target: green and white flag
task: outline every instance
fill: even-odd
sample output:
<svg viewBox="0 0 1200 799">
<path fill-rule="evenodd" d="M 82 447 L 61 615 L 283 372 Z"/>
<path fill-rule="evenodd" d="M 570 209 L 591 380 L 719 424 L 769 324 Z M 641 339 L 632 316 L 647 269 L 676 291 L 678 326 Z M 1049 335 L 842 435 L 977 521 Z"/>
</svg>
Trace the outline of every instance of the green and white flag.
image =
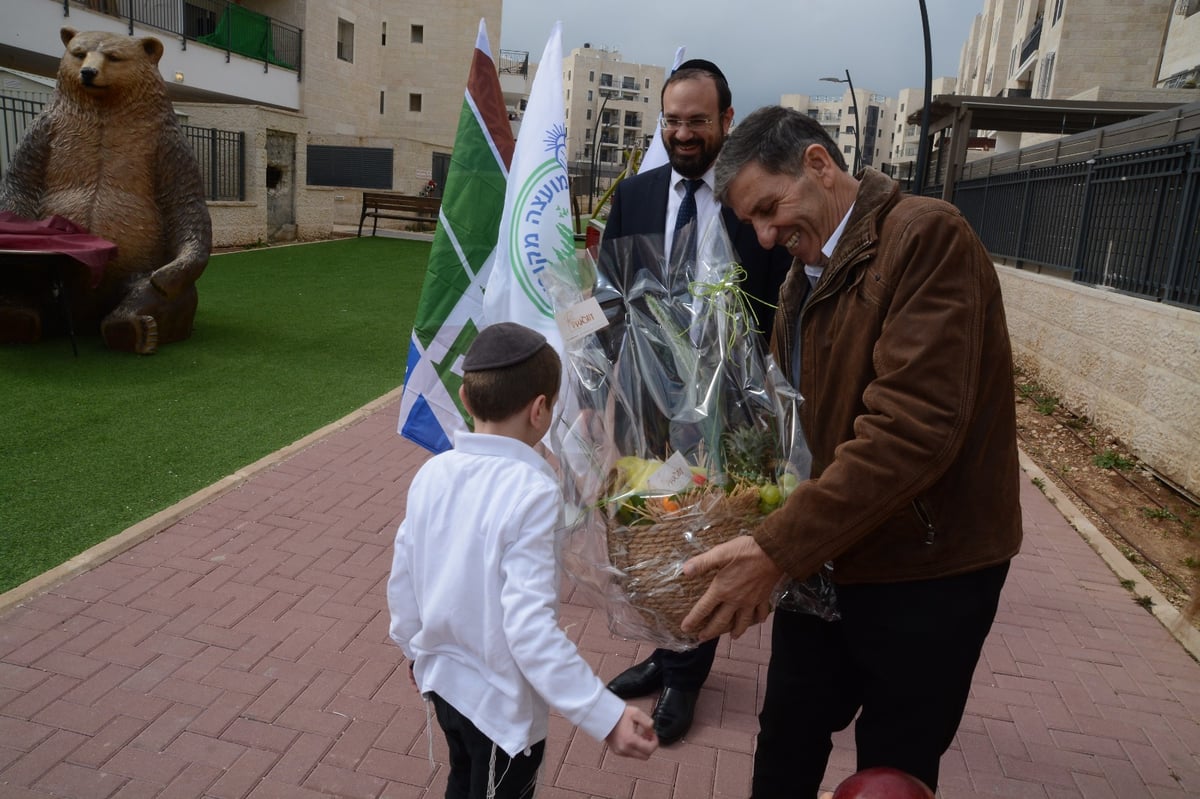
<svg viewBox="0 0 1200 799">
<path fill-rule="evenodd" d="M 462 382 L 461 358 L 483 325 L 483 290 L 488 282 L 496 252 L 498 231 L 505 205 L 507 176 L 515 145 L 495 64 L 490 53 L 485 22 L 481 19 L 439 215 L 410 343 L 398 428 L 400 435 L 435 453 L 451 448 L 454 431 L 466 428 L 466 414 L 457 395 Z"/>
</svg>

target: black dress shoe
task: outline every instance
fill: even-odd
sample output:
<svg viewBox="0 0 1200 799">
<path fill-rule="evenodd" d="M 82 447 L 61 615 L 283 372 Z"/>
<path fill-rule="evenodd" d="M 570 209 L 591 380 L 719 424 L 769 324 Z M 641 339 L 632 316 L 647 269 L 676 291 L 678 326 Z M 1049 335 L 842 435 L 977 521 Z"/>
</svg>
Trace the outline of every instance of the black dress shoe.
<svg viewBox="0 0 1200 799">
<path fill-rule="evenodd" d="M 662 687 L 662 666 L 654 659 L 650 658 L 627 669 L 608 682 L 608 689 L 622 699 L 629 699 L 647 695 Z"/>
<path fill-rule="evenodd" d="M 662 692 L 652 712 L 654 726 L 660 745 L 670 745 L 684 736 L 690 728 L 693 720 L 695 704 L 698 697 L 698 691 L 690 691 L 667 687 Z"/>
</svg>

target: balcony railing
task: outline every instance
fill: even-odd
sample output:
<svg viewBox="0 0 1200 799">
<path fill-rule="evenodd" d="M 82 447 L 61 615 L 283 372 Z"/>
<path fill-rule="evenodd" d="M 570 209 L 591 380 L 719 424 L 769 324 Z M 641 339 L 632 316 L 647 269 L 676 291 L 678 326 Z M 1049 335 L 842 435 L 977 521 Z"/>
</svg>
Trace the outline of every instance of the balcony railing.
<svg viewBox="0 0 1200 799">
<path fill-rule="evenodd" d="M 179 36 L 184 42 L 193 41 L 225 51 L 227 60 L 232 52 L 263 62 L 265 72 L 272 65 L 296 71 L 300 79 L 303 30 L 225 0 L 185 0 L 179 3 L 164 3 L 157 0 L 63 0 L 64 16 L 69 17 L 72 7 L 84 8 L 126 20 L 130 36 L 137 24 Z"/>
<path fill-rule="evenodd" d="M 499 74 L 513 74 L 528 78 L 529 68 L 529 51 L 501 50 L 500 54 L 498 69 Z"/>
<path fill-rule="evenodd" d="M 1043 25 L 1043 18 L 1039 17 L 1028 35 L 1022 44 L 1020 64 L 1024 64 L 1027 61 L 1038 51 Z"/>
</svg>

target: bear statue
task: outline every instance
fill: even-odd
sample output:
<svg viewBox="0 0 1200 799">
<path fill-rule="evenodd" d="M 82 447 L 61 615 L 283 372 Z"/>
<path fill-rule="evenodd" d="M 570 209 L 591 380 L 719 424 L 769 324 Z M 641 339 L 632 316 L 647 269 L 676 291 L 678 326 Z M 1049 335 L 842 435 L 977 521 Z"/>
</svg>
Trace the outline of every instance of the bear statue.
<svg viewBox="0 0 1200 799">
<path fill-rule="evenodd" d="M 197 305 L 196 282 L 206 267 L 211 249 L 212 230 L 200 168 L 175 115 L 158 68 L 164 45 L 159 39 L 104 32 L 80 32 L 63 27 L 60 34 L 66 49 L 59 65 L 55 95 L 24 135 L 0 187 L 0 209 L 33 221 L 58 216 L 118 246 L 115 256 L 105 267 L 97 285 L 82 268 L 64 277 L 76 329 L 99 333 L 110 349 L 150 354 L 160 345 L 190 337 Z M 0 342 L 29 342 L 41 338 L 45 301 L 12 284 L 14 270 L 0 271 Z"/>
</svg>

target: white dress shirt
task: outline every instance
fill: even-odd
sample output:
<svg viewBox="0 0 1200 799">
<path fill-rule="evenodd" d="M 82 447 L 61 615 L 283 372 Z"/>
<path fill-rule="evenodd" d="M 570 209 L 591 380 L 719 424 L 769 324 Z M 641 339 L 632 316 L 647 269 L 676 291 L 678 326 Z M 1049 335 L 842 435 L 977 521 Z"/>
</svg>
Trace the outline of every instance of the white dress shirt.
<svg viewBox="0 0 1200 799">
<path fill-rule="evenodd" d="M 553 470 L 534 450 L 517 439 L 459 431 L 455 434 L 454 449 L 430 458 L 413 479 L 408 495 L 406 516 L 396 535 L 392 571 L 386 588 L 391 619 L 389 633 L 414 663 L 414 676 L 422 693 L 435 691 L 511 757 L 546 737 L 550 705 L 589 735 L 601 741 L 614 729 L 626 704 L 608 690 L 557 623 L 560 571 L 555 549 L 555 535 L 562 513 L 561 493 Z"/>
</svg>

